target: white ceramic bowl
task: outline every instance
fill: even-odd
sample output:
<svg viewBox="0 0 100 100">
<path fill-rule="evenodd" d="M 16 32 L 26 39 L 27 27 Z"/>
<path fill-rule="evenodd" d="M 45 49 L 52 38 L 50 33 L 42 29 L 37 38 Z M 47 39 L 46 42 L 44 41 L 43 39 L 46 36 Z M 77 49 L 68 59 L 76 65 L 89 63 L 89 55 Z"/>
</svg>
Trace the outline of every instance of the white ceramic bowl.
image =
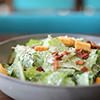
<svg viewBox="0 0 100 100">
<path fill-rule="evenodd" d="M 1 91 L 2 91 L 9 96 L 17 100 L 100 100 L 100 85 L 96 85 L 96 84 L 88 86 L 77 86 L 73 87 L 65 86 L 54 86 L 42 85 L 31 83 L 24 81 L 19 80 L 12 77 L 6 76 L 2 74 L 0 74 L 0 87 Z M 7 63 L 8 60 L 11 53 L 11 47 L 16 45 L 17 44 L 24 44 L 29 41 L 29 39 L 33 38 L 36 39 L 42 39 L 47 37 L 47 35 L 46 34 L 42 35 L 43 34 L 36 34 L 38 35 L 33 35 L 23 36 L 11 39 L 5 41 L 0 43 L 0 62 L 3 63 Z M 69 34 L 68 36 L 78 37 L 82 37 L 87 39 L 91 41 L 93 41 L 97 43 L 100 41 L 100 37 L 84 35 L 74 34 Z M 68 35 L 66 34 L 56 34 L 52 36 L 64 35 Z"/>
</svg>

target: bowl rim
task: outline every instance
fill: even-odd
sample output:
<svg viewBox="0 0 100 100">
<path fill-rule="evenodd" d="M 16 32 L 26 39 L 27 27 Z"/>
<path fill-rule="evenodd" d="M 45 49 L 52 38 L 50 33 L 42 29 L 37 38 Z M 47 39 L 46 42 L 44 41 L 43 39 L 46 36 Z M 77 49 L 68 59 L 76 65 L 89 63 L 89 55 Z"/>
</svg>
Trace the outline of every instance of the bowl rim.
<svg viewBox="0 0 100 100">
<path fill-rule="evenodd" d="M 72 89 L 71 88 L 75 89 L 80 88 L 85 88 L 98 87 L 99 86 L 100 88 L 100 84 L 93 84 L 85 86 L 77 86 L 79 85 L 73 86 L 58 86 L 52 85 L 54 86 L 50 85 L 38 84 L 34 82 L 28 81 L 23 81 L 19 79 L 5 75 L 1 73 L 0 72 L 0 77 L 10 81 L 16 82 L 16 83 L 30 86 L 35 87 L 33 86 L 37 87 L 41 88 L 39 87 L 44 88 L 64 88 L 64 89 L 68 88 Z M 20 39 L 29 38 L 37 36 L 37 34 L 33 34 L 29 35 L 24 35 L 15 37 L 5 40 L 1 42 L 0 41 L 0 46 L 6 43 Z M 85 36 L 90 37 L 90 36 L 96 38 L 100 38 L 100 36 L 90 35 L 86 35 Z M 75 35 L 78 36 L 76 35 L 83 36 L 84 36 L 84 35 L 80 34 L 64 34 L 66 33 L 62 34 L 63 35 Z M 40 37 L 40 35 L 45 36 L 49 35 L 47 34 L 38 34 Z M 53 36 L 57 36 L 60 34 L 53 34 Z"/>
</svg>

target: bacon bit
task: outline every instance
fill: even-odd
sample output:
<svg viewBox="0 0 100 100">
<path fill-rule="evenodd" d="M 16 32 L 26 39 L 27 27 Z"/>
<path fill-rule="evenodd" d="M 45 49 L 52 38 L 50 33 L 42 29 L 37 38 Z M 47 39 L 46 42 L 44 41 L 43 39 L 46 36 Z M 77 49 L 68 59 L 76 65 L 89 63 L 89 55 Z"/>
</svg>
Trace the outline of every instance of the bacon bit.
<svg viewBox="0 0 100 100">
<path fill-rule="evenodd" d="M 58 55 L 54 57 L 56 60 L 62 60 L 61 57 L 62 59 L 63 55 Z"/>
<path fill-rule="evenodd" d="M 82 49 L 77 49 L 76 48 L 75 53 L 77 53 L 79 58 L 83 59 L 87 59 L 89 56 L 89 51 L 85 51 Z"/>
<path fill-rule="evenodd" d="M 80 54 L 78 53 L 82 53 L 83 49 L 77 49 L 76 48 L 75 53 Z"/>
<path fill-rule="evenodd" d="M 89 53 L 81 52 L 83 53 L 78 54 L 78 57 L 82 59 L 87 59 L 89 57 Z"/>
<path fill-rule="evenodd" d="M 53 52 L 52 55 L 54 56 L 58 55 L 59 52 Z"/>
<path fill-rule="evenodd" d="M 96 45 L 93 41 L 91 44 L 91 48 L 93 49 L 97 49 L 100 50 L 100 46 Z"/>
<path fill-rule="evenodd" d="M 60 52 L 54 52 L 52 53 L 53 57 L 54 58 L 56 58 L 52 60 L 55 62 L 51 64 L 53 64 L 53 70 L 57 70 L 58 68 L 58 61 L 59 61 L 63 60 L 61 58 L 65 55 L 69 55 L 71 52 L 64 51 L 61 55 L 57 54 Z"/>
<path fill-rule="evenodd" d="M 70 52 L 64 51 L 61 55 L 57 54 L 60 52 L 54 52 L 52 53 L 53 57 L 54 58 L 59 61 L 59 60 L 63 60 L 61 59 L 64 55 L 68 55 L 72 53 Z"/>
<path fill-rule="evenodd" d="M 40 66 L 35 70 L 42 72 L 40 71 L 44 71 L 43 70 L 42 66 Z"/>
<path fill-rule="evenodd" d="M 52 54 L 54 59 L 55 57 L 55 60 L 63 60 L 61 58 L 64 56 L 62 55 L 57 54 L 60 52 L 54 52 Z"/>
<path fill-rule="evenodd" d="M 61 54 L 64 56 L 65 55 L 68 55 L 72 53 L 70 52 L 65 51 Z"/>
<path fill-rule="evenodd" d="M 30 48 L 34 49 L 36 47 L 34 46 Z"/>
<path fill-rule="evenodd" d="M 26 71 L 25 67 L 24 69 L 23 67 L 24 71 Z"/>
<path fill-rule="evenodd" d="M 88 72 L 90 70 L 84 66 L 81 68 L 81 71 L 86 72 Z"/>
<path fill-rule="evenodd" d="M 58 61 L 56 59 L 53 64 L 53 70 L 57 70 L 58 68 Z"/>
<path fill-rule="evenodd" d="M 96 49 L 97 45 L 93 42 L 91 44 L 91 48 L 94 49 Z"/>
<path fill-rule="evenodd" d="M 87 40 L 87 43 L 90 43 L 91 47 L 91 49 L 96 49 L 100 50 L 100 46 L 96 45 L 93 41 L 91 44 L 91 42 Z"/>
<path fill-rule="evenodd" d="M 88 53 L 89 55 L 89 51 L 83 51 L 84 53 Z"/>
<path fill-rule="evenodd" d="M 100 46 L 97 46 L 97 49 L 100 50 Z"/>
<path fill-rule="evenodd" d="M 91 44 L 92 43 L 88 40 L 86 40 L 86 42 Z"/>
<path fill-rule="evenodd" d="M 80 60 L 76 61 L 76 65 L 82 65 L 86 62 L 82 61 L 78 61 Z"/>
</svg>

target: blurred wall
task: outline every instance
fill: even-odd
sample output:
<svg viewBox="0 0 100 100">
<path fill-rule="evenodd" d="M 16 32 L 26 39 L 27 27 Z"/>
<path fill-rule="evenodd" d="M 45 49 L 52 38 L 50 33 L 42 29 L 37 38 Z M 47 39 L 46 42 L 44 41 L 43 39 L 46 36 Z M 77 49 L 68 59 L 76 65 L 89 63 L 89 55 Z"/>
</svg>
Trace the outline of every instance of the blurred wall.
<svg viewBox="0 0 100 100">
<path fill-rule="evenodd" d="M 75 9 L 75 0 L 13 0 L 13 5 L 16 10 L 26 10 L 41 9 L 47 9 L 45 10 L 50 9 L 54 9 L 58 10 L 59 8 L 59 10 L 64 9 Z"/>
</svg>

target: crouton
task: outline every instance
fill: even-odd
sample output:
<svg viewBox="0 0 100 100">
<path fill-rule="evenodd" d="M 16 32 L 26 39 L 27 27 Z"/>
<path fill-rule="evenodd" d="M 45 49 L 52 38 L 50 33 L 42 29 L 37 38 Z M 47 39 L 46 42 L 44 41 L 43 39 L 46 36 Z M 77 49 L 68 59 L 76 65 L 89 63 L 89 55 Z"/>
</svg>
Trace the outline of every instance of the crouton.
<svg viewBox="0 0 100 100">
<path fill-rule="evenodd" d="M 63 43 L 67 46 L 73 46 L 75 44 L 75 40 L 67 37 L 62 36 L 58 36 L 60 37 L 57 37 L 59 41 L 61 41 Z"/>
<path fill-rule="evenodd" d="M 82 42 L 78 40 L 76 40 L 75 43 L 75 49 L 82 49 L 86 51 L 90 51 L 91 45 L 88 43 Z"/>
<path fill-rule="evenodd" d="M 47 46 L 35 46 L 34 50 L 37 51 L 45 51 L 49 49 L 49 47 Z"/>
<path fill-rule="evenodd" d="M 7 75 L 7 73 L 5 69 L 5 67 L 4 69 L 1 63 L 0 64 L 0 73 Z"/>
<path fill-rule="evenodd" d="M 100 77 L 97 77 L 96 80 L 96 84 L 100 84 Z"/>
</svg>

